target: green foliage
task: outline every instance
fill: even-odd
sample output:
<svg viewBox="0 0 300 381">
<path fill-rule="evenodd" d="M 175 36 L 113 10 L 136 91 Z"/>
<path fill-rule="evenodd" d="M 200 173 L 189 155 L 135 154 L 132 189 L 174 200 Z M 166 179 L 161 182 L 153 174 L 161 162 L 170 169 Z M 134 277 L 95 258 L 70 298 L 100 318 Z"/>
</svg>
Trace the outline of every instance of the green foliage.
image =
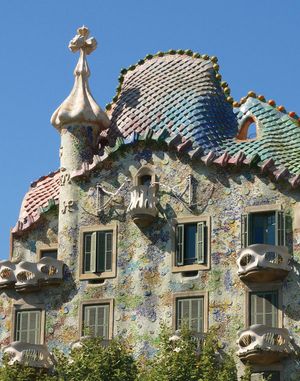
<svg viewBox="0 0 300 381">
<path fill-rule="evenodd" d="M 100 338 L 92 338 L 83 340 L 80 347 L 74 348 L 68 356 L 59 351 L 55 352 L 56 362 L 54 374 L 47 374 L 45 370 L 32 368 L 18 364 L 8 365 L 8 359 L 4 359 L 3 365 L 0 369 L 0 381 L 111 381 L 237 381 L 237 372 L 233 354 L 223 349 L 217 338 L 217 331 L 211 330 L 206 336 L 204 344 L 199 346 L 187 328 L 182 329 L 179 336 L 173 334 L 170 329 L 162 326 L 158 351 L 155 357 L 151 359 L 134 359 L 131 350 L 125 342 L 117 339 L 112 340 L 109 345 L 105 345 Z M 251 369 L 247 367 L 241 381 L 251 381 Z"/>
<path fill-rule="evenodd" d="M 213 329 L 207 336 L 205 342 L 199 354 L 197 350 L 197 344 L 189 330 L 185 328 L 181 331 L 179 340 L 170 340 L 171 332 L 164 327 L 160 336 L 160 340 L 161 344 L 157 356 L 153 359 L 144 364 L 139 376 L 137 380 L 146 381 L 212 381 L 237 381 L 237 377 L 236 366 L 232 355 L 223 353 L 217 339 L 216 333 Z"/>
<path fill-rule="evenodd" d="M 57 380 L 50 375 L 47 375 L 43 369 L 38 369 L 27 366 L 23 366 L 16 362 L 12 365 L 9 365 L 9 359 L 5 355 L 2 366 L 0 369 L 0 381 L 45 381 L 52 380 L 54 381 Z"/>
<path fill-rule="evenodd" d="M 118 340 L 113 340 L 108 346 L 102 345 L 102 340 L 99 338 L 93 338 L 84 340 L 81 347 L 73 349 L 69 357 L 62 354 L 57 354 L 57 365 L 56 369 L 58 376 L 58 380 L 76 381 L 80 381 L 84 380 L 89 381 L 135 381 L 137 370 L 135 360 L 134 360 L 130 350 L 125 343 Z"/>
</svg>

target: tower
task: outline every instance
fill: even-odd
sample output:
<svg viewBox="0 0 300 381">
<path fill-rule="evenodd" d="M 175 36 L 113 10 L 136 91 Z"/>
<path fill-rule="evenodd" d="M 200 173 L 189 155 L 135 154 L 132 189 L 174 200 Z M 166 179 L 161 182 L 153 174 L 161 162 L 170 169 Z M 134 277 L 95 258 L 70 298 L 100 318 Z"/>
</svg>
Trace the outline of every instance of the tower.
<svg viewBox="0 0 300 381">
<path fill-rule="evenodd" d="M 76 241 L 78 222 L 77 206 L 78 196 L 78 187 L 72 180 L 72 172 L 77 170 L 86 162 L 90 163 L 97 149 L 98 137 L 101 131 L 108 128 L 109 124 L 109 119 L 96 102 L 91 94 L 89 87 L 88 80 L 90 73 L 86 57 L 95 50 L 97 46 L 97 40 L 93 37 L 89 38 L 89 29 L 84 26 L 78 29 L 75 37 L 69 42 L 69 49 L 73 52 L 79 51 L 80 54 L 79 59 L 74 71 L 75 80 L 73 88 L 70 94 L 60 106 L 56 109 L 51 118 L 51 122 L 55 128 L 59 131 L 61 137 L 60 156 L 60 187 L 59 210 L 59 242 L 58 257 L 64 259 L 69 265 L 68 260 L 72 255 L 76 249 Z"/>
</svg>

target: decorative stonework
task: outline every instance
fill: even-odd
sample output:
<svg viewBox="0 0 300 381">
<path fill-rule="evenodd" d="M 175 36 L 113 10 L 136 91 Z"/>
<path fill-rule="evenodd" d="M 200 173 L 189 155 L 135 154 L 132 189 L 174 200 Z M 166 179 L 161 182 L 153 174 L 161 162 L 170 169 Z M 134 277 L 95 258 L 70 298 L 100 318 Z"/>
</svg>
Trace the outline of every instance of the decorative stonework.
<svg viewBox="0 0 300 381">
<path fill-rule="evenodd" d="M 94 37 L 88 38 L 89 34 L 89 29 L 83 26 L 77 30 L 77 35 L 70 41 L 69 48 L 72 52 L 80 51 L 80 56 L 76 67 L 74 71 L 75 81 L 74 86 L 71 93 L 52 115 L 51 120 L 52 125 L 60 130 L 63 125 L 86 123 L 85 124 L 97 125 L 100 131 L 101 130 L 108 128 L 110 122 L 107 116 L 98 105 L 91 94 L 88 82 L 88 77 L 90 76 L 90 72 L 86 58 L 86 56 L 94 51 L 97 47 L 97 43 Z"/>
</svg>

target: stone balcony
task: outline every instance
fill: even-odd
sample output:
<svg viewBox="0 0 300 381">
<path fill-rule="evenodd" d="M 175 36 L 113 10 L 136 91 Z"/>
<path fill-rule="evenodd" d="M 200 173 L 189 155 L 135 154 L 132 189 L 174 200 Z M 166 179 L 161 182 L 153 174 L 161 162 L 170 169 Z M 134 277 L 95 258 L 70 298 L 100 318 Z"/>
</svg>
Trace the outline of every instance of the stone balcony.
<svg viewBox="0 0 300 381">
<path fill-rule="evenodd" d="M 291 266 L 289 264 L 291 257 L 286 247 L 261 244 L 255 244 L 249 246 L 241 251 L 237 260 L 238 270 L 238 274 L 241 280 L 249 282 L 261 282 L 259 283 L 283 280 L 291 270 Z"/>
<path fill-rule="evenodd" d="M 149 226 L 157 216 L 158 212 L 156 205 L 157 200 L 155 195 L 156 191 L 156 187 L 154 186 L 139 185 L 132 187 L 131 192 L 131 198 L 130 203 L 127 210 L 131 216 L 133 220 L 138 226 L 143 227 Z"/>
<path fill-rule="evenodd" d="M 21 364 L 25 364 L 29 366 L 43 368 L 52 368 L 55 362 L 53 355 L 49 351 L 46 345 L 38 344 L 33 344 L 25 343 L 18 341 L 16 341 L 3 348 L 4 354 L 8 355 L 9 359 L 9 364 L 13 364 L 14 362 L 18 362 Z"/>
<path fill-rule="evenodd" d="M 239 338 L 237 342 L 239 347 L 237 354 L 242 361 L 251 363 L 252 364 L 259 364 L 266 365 L 278 362 L 282 359 L 289 356 L 293 351 L 291 343 L 291 339 L 287 330 L 283 328 L 275 328 L 257 324 L 258 325 L 253 325 L 246 329 L 239 332 Z"/>
<path fill-rule="evenodd" d="M 0 289 L 14 288 L 17 291 L 30 291 L 33 289 L 38 289 L 45 286 L 62 283 L 64 266 L 63 261 L 58 260 L 51 258 L 45 257 L 36 263 L 25 261 L 20 262 L 16 264 L 10 261 L 0 261 Z"/>
</svg>

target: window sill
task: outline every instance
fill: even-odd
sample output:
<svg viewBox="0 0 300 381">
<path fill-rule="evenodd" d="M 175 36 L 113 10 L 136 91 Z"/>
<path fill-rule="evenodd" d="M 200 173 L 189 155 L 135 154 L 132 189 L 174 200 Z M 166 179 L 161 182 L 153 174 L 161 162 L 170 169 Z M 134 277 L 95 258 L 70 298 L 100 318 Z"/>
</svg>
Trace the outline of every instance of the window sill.
<svg viewBox="0 0 300 381">
<path fill-rule="evenodd" d="M 84 273 L 79 275 L 79 280 L 83 280 L 81 281 L 88 280 L 97 280 L 113 278 L 117 277 L 115 272 L 103 272 L 101 273 Z"/>
<path fill-rule="evenodd" d="M 172 269 L 172 273 L 186 272 L 195 271 L 209 270 L 210 269 L 210 265 L 206 264 L 193 264 L 195 265 L 191 265 L 173 266 Z"/>
</svg>

